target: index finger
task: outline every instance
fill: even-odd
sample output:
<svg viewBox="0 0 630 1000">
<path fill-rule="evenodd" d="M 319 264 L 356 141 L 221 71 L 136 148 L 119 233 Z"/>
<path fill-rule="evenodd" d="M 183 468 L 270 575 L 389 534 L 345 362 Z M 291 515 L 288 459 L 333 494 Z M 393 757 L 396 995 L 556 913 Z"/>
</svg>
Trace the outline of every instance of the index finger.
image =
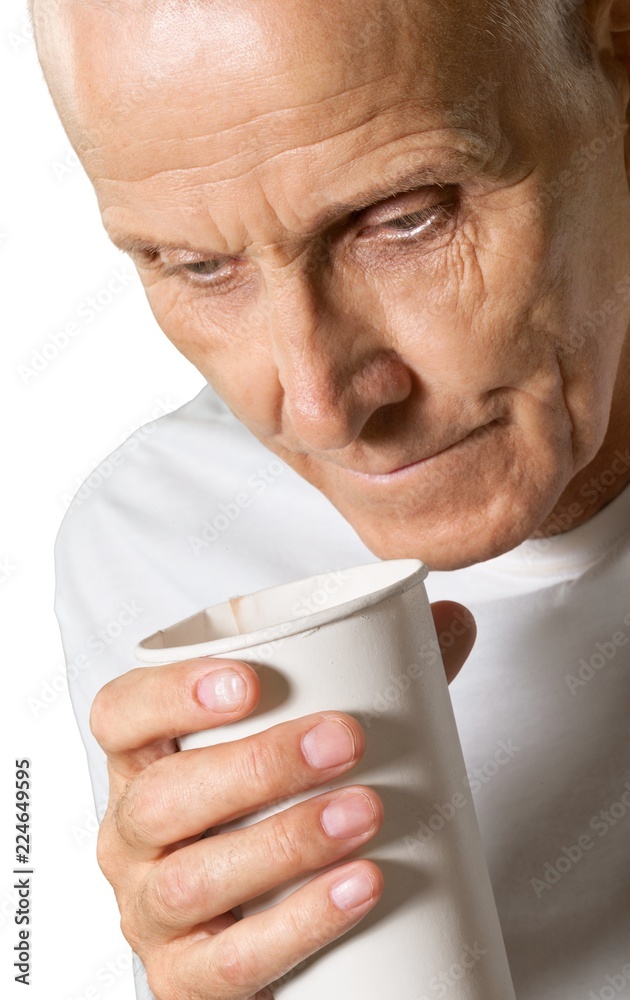
<svg viewBox="0 0 630 1000">
<path fill-rule="evenodd" d="M 91 732 L 107 756 L 111 767 L 130 778 L 146 767 L 152 760 L 177 751 L 175 737 L 220 726 L 249 714 L 256 705 L 260 695 L 260 682 L 255 670 L 243 661 L 212 658 L 197 658 L 163 665 L 136 667 L 106 683 L 98 692 L 91 706 L 89 721 Z"/>
</svg>

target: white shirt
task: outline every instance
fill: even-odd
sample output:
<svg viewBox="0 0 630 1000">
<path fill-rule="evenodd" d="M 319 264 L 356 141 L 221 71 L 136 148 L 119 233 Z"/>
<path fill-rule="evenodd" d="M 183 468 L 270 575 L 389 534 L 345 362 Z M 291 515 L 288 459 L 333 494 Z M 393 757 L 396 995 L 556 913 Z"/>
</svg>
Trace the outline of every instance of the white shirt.
<svg viewBox="0 0 630 1000">
<path fill-rule="evenodd" d="M 450 689 L 518 1000 L 607 1000 L 630 997 L 630 759 L 627 722 L 630 693 L 630 491 L 629 486 L 585 524 L 549 539 L 527 541 L 504 555 L 461 570 L 430 573 L 425 583 L 430 600 L 452 599 L 469 606 L 479 631 L 472 654 Z M 98 819 L 106 807 L 108 783 L 105 756 L 89 731 L 88 718 L 93 697 L 108 680 L 137 665 L 132 651 L 140 638 L 228 597 L 330 570 L 378 561 L 343 517 L 321 493 L 268 450 L 237 419 L 208 385 L 192 401 L 145 427 L 142 439 L 132 436 L 80 487 L 61 525 L 56 544 L 56 613 L 64 645 L 72 703 L 87 754 Z M 134 957 L 137 998 L 151 998 L 141 963 Z"/>
</svg>

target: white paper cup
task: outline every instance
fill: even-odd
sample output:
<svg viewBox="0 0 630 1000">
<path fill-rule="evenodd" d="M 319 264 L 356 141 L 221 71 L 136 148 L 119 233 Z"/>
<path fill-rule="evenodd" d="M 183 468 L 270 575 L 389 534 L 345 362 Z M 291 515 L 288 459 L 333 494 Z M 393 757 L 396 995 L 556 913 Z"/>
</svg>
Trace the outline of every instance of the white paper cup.
<svg viewBox="0 0 630 1000">
<path fill-rule="evenodd" d="M 181 750 L 231 741 L 317 711 L 345 711 L 365 728 L 366 750 L 360 763 L 334 781 L 294 795 L 236 821 L 212 829 L 213 834 L 250 825 L 315 794 L 356 783 L 371 786 L 383 800 L 385 817 L 378 835 L 341 861 L 305 875 L 242 904 L 243 917 L 275 904 L 319 873 L 358 856 L 372 859 L 384 873 L 384 890 L 378 903 L 357 925 L 271 985 L 280 1000 L 422 1000 L 446 996 L 450 1000 L 515 1000 L 511 978 L 431 611 L 423 581 L 429 570 L 417 559 L 388 560 L 316 576 L 229 599 L 140 641 L 135 651 L 141 664 L 163 664 L 205 655 L 247 661 L 260 675 L 262 695 L 256 710 L 244 719 L 219 728 L 180 737 Z"/>
</svg>

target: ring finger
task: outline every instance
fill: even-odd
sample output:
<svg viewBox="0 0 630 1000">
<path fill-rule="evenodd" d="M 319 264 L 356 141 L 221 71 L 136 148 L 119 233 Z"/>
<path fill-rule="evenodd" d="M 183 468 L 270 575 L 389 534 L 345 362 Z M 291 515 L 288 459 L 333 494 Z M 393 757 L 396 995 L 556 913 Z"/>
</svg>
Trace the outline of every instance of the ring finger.
<svg viewBox="0 0 630 1000">
<path fill-rule="evenodd" d="M 339 860 L 374 836 L 383 821 L 383 804 L 376 792 L 364 786 L 350 786 L 312 797 L 261 821 L 243 828 L 205 838 L 171 853 L 149 871 L 145 885 L 137 898 L 142 901 L 142 913 L 137 915 L 157 935 L 169 940 L 289 880 Z"/>
</svg>

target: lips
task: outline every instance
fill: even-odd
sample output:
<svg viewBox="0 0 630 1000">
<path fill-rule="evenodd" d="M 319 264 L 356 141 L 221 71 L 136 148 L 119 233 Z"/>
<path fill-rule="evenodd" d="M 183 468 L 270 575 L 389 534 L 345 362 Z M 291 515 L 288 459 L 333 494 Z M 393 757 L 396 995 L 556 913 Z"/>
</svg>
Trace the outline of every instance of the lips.
<svg viewBox="0 0 630 1000">
<path fill-rule="evenodd" d="M 381 473 L 381 475 L 390 475 L 396 472 L 398 472 L 427 460 L 436 456 L 447 450 L 464 439 L 458 439 L 460 440 L 438 451 L 419 459 L 415 459 L 407 464 L 396 468 L 385 473 Z"/>
<path fill-rule="evenodd" d="M 415 458 L 403 465 L 381 472 L 364 472 L 358 469 L 345 469 L 352 474 L 370 477 L 372 476 L 377 477 L 387 476 L 411 467 L 433 458 L 464 440 L 463 438 L 437 451 L 420 458 Z"/>
<path fill-rule="evenodd" d="M 420 458 L 416 458 L 406 464 L 397 467 L 383 472 L 364 472 L 360 470 L 346 468 L 347 472 L 353 475 L 369 479 L 383 479 L 430 460 L 459 445 L 477 436 L 479 432 L 486 431 L 493 425 L 502 422 L 500 417 L 484 425 L 479 426 L 457 440 L 437 451 Z"/>
</svg>

